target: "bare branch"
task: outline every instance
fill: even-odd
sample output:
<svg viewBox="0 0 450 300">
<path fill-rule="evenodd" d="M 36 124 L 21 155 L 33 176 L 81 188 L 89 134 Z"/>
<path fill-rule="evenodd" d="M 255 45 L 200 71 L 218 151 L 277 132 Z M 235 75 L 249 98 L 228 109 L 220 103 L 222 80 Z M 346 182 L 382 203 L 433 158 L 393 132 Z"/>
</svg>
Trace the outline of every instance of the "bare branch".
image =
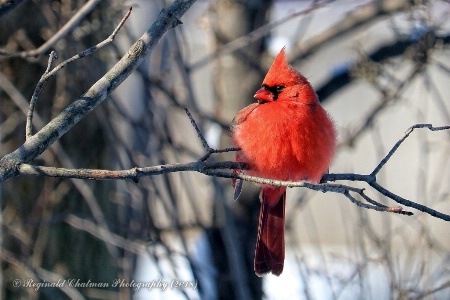
<svg viewBox="0 0 450 300">
<path fill-rule="evenodd" d="M 158 175 L 168 173 L 190 171 L 196 171 L 202 173 L 208 172 L 206 170 L 223 169 L 240 169 L 243 167 L 237 162 L 228 161 L 220 162 L 209 162 L 197 161 L 194 162 L 169 164 L 123 170 L 118 170 L 80 169 L 72 169 L 38 166 L 26 164 L 21 164 L 18 170 L 20 175 L 26 175 L 43 176 L 65 178 L 71 178 L 97 180 L 131 180 L 138 183 L 140 177 Z"/>
<path fill-rule="evenodd" d="M 113 42 L 116 35 L 130 15 L 132 10 L 131 6 L 126 15 L 122 19 L 113 32 L 108 38 L 94 46 L 75 55 L 60 64 L 51 70 L 54 60 L 57 59 L 57 55 L 55 51 L 52 51 L 49 56 L 48 64 L 47 68 L 37 84 L 30 101 L 29 109 L 27 114 L 26 133 L 26 140 L 32 136 L 32 120 L 35 106 L 40 94 L 43 87 L 47 80 L 54 76 L 59 71 L 70 63 L 81 58 L 91 55 L 102 48 L 109 44 Z"/>
<path fill-rule="evenodd" d="M 39 57 L 45 53 L 54 45 L 63 38 L 77 26 L 95 7 L 101 0 L 89 0 L 85 5 L 81 7 L 71 19 L 57 32 L 46 42 L 38 48 L 33 50 L 16 53 L 9 52 L 0 48 L 0 55 L 11 57 L 20 57 L 24 58 L 29 57 Z"/>
<path fill-rule="evenodd" d="M 416 124 L 412 126 L 405 132 L 405 133 L 403 137 L 397 142 L 389 152 L 372 172 L 369 176 L 376 176 L 381 169 L 383 167 L 396 151 L 399 147 L 414 130 L 414 129 L 421 128 L 427 128 L 432 131 L 450 130 L 450 126 L 434 127 L 430 124 Z"/>
<path fill-rule="evenodd" d="M 211 155 L 215 153 L 222 153 L 227 152 L 238 151 L 241 149 L 232 147 L 231 148 L 219 149 L 214 149 L 209 146 L 206 140 L 200 130 L 195 120 L 187 108 L 185 108 L 185 111 L 192 125 L 197 133 L 198 136 L 202 143 L 203 148 L 206 150 L 206 154 L 198 160 L 202 162 L 203 162 L 207 160 L 210 156 Z"/>
<path fill-rule="evenodd" d="M 360 189 L 339 184 L 324 183 L 318 184 L 313 184 L 303 181 L 297 182 L 268 179 L 251 176 L 243 174 L 239 174 L 221 171 L 216 171 L 219 169 L 243 169 L 242 165 L 236 162 L 216 162 L 210 163 L 202 161 L 181 164 L 171 164 L 119 171 L 97 170 L 80 169 L 76 170 L 57 168 L 42 167 L 22 164 L 19 169 L 21 175 L 34 175 L 69 178 L 92 179 L 100 180 L 117 179 L 130 179 L 136 182 L 143 176 L 158 175 L 164 173 L 188 171 L 196 171 L 207 175 L 228 178 L 235 178 L 259 184 L 265 184 L 277 186 L 296 187 L 305 187 L 314 190 L 325 192 L 333 192 L 342 194 L 358 206 L 365 208 L 408 215 L 412 215 L 412 212 L 403 211 L 401 207 L 389 207 L 381 204 L 375 201 L 364 194 L 364 189 Z M 383 195 L 397 202 L 406 206 L 412 207 L 444 220 L 450 221 L 450 216 L 441 213 L 427 207 L 403 198 L 391 192 L 379 185 L 376 181 L 375 175 L 347 174 L 326 174 L 321 181 L 333 181 L 342 180 L 363 181 L 367 183 Z M 389 159 L 404 139 L 412 132 L 414 128 L 428 128 L 433 131 L 449 129 L 450 126 L 438 127 L 433 127 L 428 124 L 418 124 L 411 127 L 405 135 L 394 147 L 390 152 L 386 161 Z M 356 193 L 373 205 L 365 204 L 353 197 L 350 192 Z M 377 168 L 381 165 L 381 168 L 386 162 L 380 164 Z"/>
<path fill-rule="evenodd" d="M 19 175 L 28 175 L 101 180 L 122 179 L 138 182 L 140 177 L 176 172 L 195 171 L 206 175 L 234 179 L 239 179 L 259 184 L 265 184 L 274 186 L 297 187 L 305 187 L 315 191 L 341 193 L 353 203 L 361 207 L 378 211 L 391 212 L 411 216 L 413 212 L 403 211 L 403 207 L 392 207 L 386 206 L 372 199 L 365 194 L 363 189 L 340 184 L 326 183 L 340 180 L 365 182 L 381 194 L 403 205 L 414 208 L 446 221 L 450 221 L 450 216 L 404 198 L 393 193 L 378 184 L 376 180 L 376 175 L 389 160 L 407 137 L 417 128 L 427 128 L 432 131 L 450 130 L 450 126 L 434 127 L 430 124 L 415 124 L 408 129 L 405 134 L 392 148 L 386 156 L 369 175 L 344 173 L 340 174 L 324 174 L 320 184 L 313 184 L 305 181 L 293 182 L 262 178 L 239 173 L 228 172 L 223 170 L 245 169 L 248 167 L 238 162 L 227 161 L 223 162 L 206 162 L 211 154 L 234 151 L 238 151 L 238 148 L 229 148 L 218 150 L 210 148 L 188 110 L 185 109 L 207 153 L 196 162 L 170 164 L 116 171 L 108 170 L 78 169 L 70 169 L 35 166 L 27 164 L 21 164 L 18 169 Z M 363 203 L 351 194 L 355 193 L 370 204 Z"/>
<path fill-rule="evenodd" d="M 32 122 L 34 111 L 34 109 L 43 86 L 47 80 L 48 80 L 49 76 L 46 76 L 49 72 L 52 67 L 54 60 L 57 59 L 57 55 L 55 51 L 52 51 L 49 56 L 47 68 L 39 81 L 34 91 L 29 104 L 29 108 L 27 113 L 26 124 L 26 129 L 25 138 L 27 139 L 32 136 Z"/>
</svg>

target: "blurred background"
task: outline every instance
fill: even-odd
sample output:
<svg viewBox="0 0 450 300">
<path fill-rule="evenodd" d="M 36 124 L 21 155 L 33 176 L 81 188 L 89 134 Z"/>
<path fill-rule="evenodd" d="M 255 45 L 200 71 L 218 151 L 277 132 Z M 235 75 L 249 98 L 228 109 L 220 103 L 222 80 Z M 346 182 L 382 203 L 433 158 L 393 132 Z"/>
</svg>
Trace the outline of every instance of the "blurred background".
<svg viewBox="0 0 450 300">
<path fill-rule="evenodd" d="M 258 188 L 247 182 L 239 201 L 234 202 L 231 181 L 190 172 L 181 172 L 143 178 L 137 183 L 126 181 L 96 181 L 35 177 L 17 177 L 1 185 L 1 296 L 6 299 L 395 299 L 450 299 L 450 228 L 447 222 L 415 210 L 412 217 L 363 209 L 349 202 L 343 195 L 293 188 L 288 190 L 285 270 L 281 276 L 256 277 L 252 269 L 259 211 Z M 70 168 L 123 169 L 195 161 L 205 152 L 183 109 L 188 107 L 212 148 L 232 147 L 229 126 L 236 113 L 251 102 L 275 55 L 286 45 L 288 60 L 310 80 L 324 106 L 334 119 L 339 132 L 339 147 L 329 172 L 369 174 L 412 124 L 425 123 L 441 126 L 450 124 L 450 21 L 449 1 L 380 0 L 374 1 L 198 0 L 181 19 L 183 24 L 168 32 L 137 70 L 103 103 L 38 158 L 32 164 Z M 131 5 L 134 9 L 113 43 L 93 55 L 73 62 L 47 82 L 37 103 L 33 125 L 35 133 L 104 75 L 155 20 L 160 10 L 172 1 L 128 1 L 26 0 L 0 2 L 0 46 L 13 53 L 32 51 L 48 40 L 86 4 L 90 5 L 89 11 L 73 29 L 51 47 L 57 52 L 59 63 L 107 38 Z M 450 132 L 421 129 L 413 132 L 378 175 L 377 181 L 395 194 L 450 215 Z M 0 156 L 12 151 L 24 143 L 26 112 L 35 86 L 47 67 L 48 51 L 36 57 L 0 56 Z M 74 279 L 80 282 L 109 283 L 106 288 L 64 285 L 56 288 L 15 288 L 14 279 L 48 282 Z M 389 206 L 399 205 L 361 183 L 342 182 L 357 187 L 366 187 L 367 195 Z M 127 282 L 155 282 L 154 288 L 133 288 L 112 284 L 118 279 Z M 161 283 L 174 281 L 193 282 L 195 286 L 162 289 Z M 210 160 L 233 160 L 233 153 L 212 156 Z"/>
</svg>

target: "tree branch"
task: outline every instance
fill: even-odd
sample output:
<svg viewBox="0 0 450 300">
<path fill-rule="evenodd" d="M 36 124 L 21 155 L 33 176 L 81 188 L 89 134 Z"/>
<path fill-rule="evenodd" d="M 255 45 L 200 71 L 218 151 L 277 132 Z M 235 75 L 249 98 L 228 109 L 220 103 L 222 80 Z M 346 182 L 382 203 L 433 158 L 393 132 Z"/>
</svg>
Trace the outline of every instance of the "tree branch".
<svg viewBox="0 0 450 300">
<path fill-rule="evenodd" d="M 402 207 L 390 207 L 382 204 L 372 199 L 364 193 L 365 189 L 341 184 L 326 183 L 330 181 L 358 181 L 365 182 L 381 194 L 400 204 L 416 209 L 446 221 L 450 221 L 450 215 L 445 214 L 437 211 L 415 202 L 406 199 L 391 192 L 377 183 L 376 176 L 410 134 L 417 128 L 426 128 L 432 131 L 450 130 L 450 126 L 433 127 L 432 124 L 416 124 L 410 127 L 402 138 L 393 146 L 389 152 L 369 175 L 345 173 L 341 174 L 325 174 L 319 184 L 313 184 L 305 181 L 293 182 L 262 178 L 239 173 L 228 172 L 223 170 L 246 169 L 246 166 L 238 162 L 227 161 L 221 162 L 205 162 L 212 154 L 225 152 L 238 151 L 238 148 L 229 148 L 218 150 L 210 148 L 200 131 L 190 112 L 186 109 L 187 114 L 201 141 L 207 153 L 197 161 L 193 162 L 169 164 L 115 171 L 109 170 L 83 169 L 70 169 L 35 166 L 27 164 L 21 164 L 18 169 L 19 175 L 29 175 L 100 180 L 123 179 L 138 182 L 140 177 L 158 175 L 166 173 L 191 171 L 195 171 L 206 175 L 234 179 L 239 179 L 259 184 L 265 184 L 274 186 L 297 187 L 303 187 L 322 192 L 332 192 L 342 194 L 353 203 L 360 207 L 379 211 L 396 213 L 411 216 L 412 212 L 404 211 Z M 364 203 L 353 196 L 358 195 L 370 204 Z"/>
<path fill-rule="evenodd" d="M 53 143 L 63 135 L 79 121 L 107 98 L 137 67 L 142 62 L 144 58 L 158 42 L 167 31 L 182 23 L 179 19 L 191 6 L 196 0 L 176 0 L 167 8 L 162 10 L 154 23 L 129 50 L 115 66 L 111 69 L 101 78 L 85 93 L 65 109 L 36 134 L 27 139 L 25 143 L 13 152 L 4 156 L 0 161 L 0 183 L 10 178 L 18 175 L 18 168 L 21 163 L 26 163 L 34 159 L 47 149 Z"/>
<path fill-rule="evenodd" d="M 157 175 L 168 173 L 190 171 L 195 171 L 206 174 L 207 170 L 226 169 L 243 169 L 242 165 L 237 162 L 228 161 L 220 162 L 210 162 L 196 161 L 194 162 L 168 164 L 146 167 L 137 167 L 126 170 L 111 170 L 89 169 L 72 169 L 38 166 L 27 164 L 21 164 L 18 169 L 19 175 L 28 175 L 54 177 L 65 178 L 71 178 L 97 180 L 131 180 L 137 183 L 141 177 Z"/>
<path fill-rule="evenodd" d="M 27 114 L 26 131 L 26 140 L 32 136 L 32 120 L 35 106 L 42 89 L 45 83 L 59 71 L 70 63 L 83 57 L 91 55 L 102 48 L 109 44 L 113 42 L 116 35 L 130 15 L 132 10 L 131 6 L 126 15 L 122 19 L 113 32 L 108 38 L 94 46 L 80 53 L 73 56 L 60 64 L 51 70 L 54 60 L 57 59 L 57 55 L 55 51 L 52 51 L 49 56 L 48 64 L 47 68 L 37 84 L 30 101 L 29 109 Z"/>
<path fill-rule="evenodd" d="M 395 144 L 389 152 L 378 165 L 372 172 L 369 176 L 376 176 L 381 169 L 387 162 L 392 156 L 400 146 L 409 136 L 415 129 L 420 128 L 426 128 L 432 131 L 436 131 L 449 130 L 450 126 L 433 127 L 433 125 L 431 124 L 416 124 L 407 129 L 403 137 Z"/>
</svg>

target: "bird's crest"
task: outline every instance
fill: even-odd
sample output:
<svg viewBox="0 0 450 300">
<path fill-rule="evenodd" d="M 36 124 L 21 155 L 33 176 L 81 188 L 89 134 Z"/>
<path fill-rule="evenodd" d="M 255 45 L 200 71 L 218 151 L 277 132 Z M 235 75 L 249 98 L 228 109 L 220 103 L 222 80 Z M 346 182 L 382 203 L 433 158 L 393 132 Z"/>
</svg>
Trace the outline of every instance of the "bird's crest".
<svg viewBox="0 0 450 300">
<path fill-rule="evenodd" d="M 286 59 L 285 48 L 284 46 L 276 57 L 264 79 L 263 84 L 264 84 L 270 87 L 275 86 L 282 84 L 288 86 L 298 84 L 307 80 L 287 63 Z"/>
</svg>

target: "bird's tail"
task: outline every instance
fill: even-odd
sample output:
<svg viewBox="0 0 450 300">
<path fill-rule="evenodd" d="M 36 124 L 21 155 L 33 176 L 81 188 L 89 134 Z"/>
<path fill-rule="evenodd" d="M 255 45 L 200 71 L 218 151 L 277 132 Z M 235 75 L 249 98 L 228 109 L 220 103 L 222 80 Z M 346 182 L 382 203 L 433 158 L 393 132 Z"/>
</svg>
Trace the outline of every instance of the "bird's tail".
<svg viewBox="0 0 450 300">
<path fill-rule="evenodd" d="M 283 272 L 285 253 L 285 243 L 284 239 L 285 221 L 286 188 L 262 187 L 260 194 L 261 206 L 260 211 L 259 222 L 254 264 L 255 274 L 260 277 L 272 272 L 272 274 L 279 276 Z"/>
</svg>

